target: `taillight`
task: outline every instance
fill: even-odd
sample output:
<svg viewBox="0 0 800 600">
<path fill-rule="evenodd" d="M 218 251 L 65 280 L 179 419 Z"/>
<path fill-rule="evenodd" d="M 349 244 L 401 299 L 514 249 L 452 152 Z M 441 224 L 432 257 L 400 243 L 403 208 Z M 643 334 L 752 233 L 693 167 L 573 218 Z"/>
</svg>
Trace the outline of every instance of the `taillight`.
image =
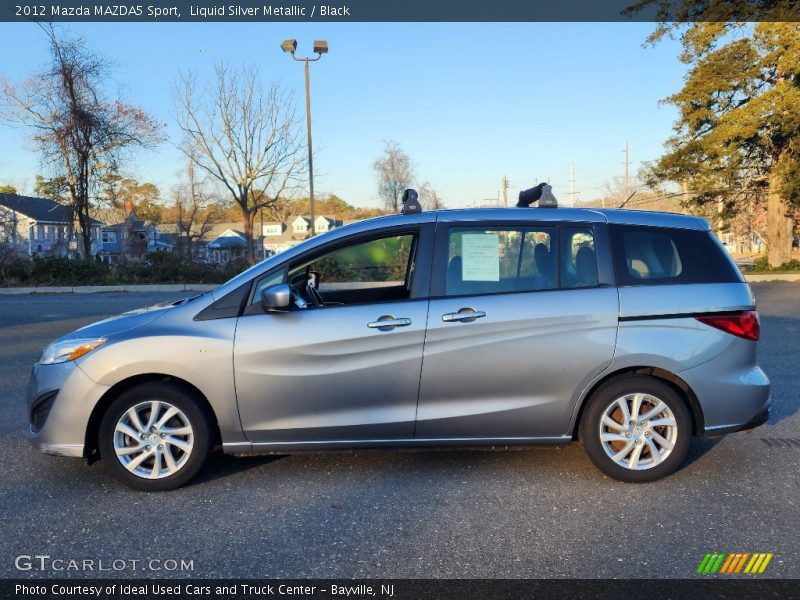
<svg viewBox="0 0 800 600">
<path fill-rule="evenodd" d="M 695 318 L 701 322 L 731 334 L 748 340 L 757 341 L 760 335 L 760 328 L 759 317 L 757 311 L 745 311 L 735 314 L 700 316 Z"/>
</svg>

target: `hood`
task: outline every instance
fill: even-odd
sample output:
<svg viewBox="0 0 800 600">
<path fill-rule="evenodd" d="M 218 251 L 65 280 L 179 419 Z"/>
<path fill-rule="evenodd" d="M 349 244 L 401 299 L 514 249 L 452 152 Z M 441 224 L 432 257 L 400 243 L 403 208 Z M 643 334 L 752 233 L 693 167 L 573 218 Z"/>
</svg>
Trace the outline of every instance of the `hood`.
<svg viewBox="0 0 800 600">
<path fill-rule="evenodd" d="M 174 302 L 158 304 L 129 311 L 88 325 L 74 331 L 59 339 L 63 340 L 77 338 L 87 338 L 106 337 L 144 325 L 156 319 L 175 307 L 195 298 L 180 299 Z"/>
</svg>

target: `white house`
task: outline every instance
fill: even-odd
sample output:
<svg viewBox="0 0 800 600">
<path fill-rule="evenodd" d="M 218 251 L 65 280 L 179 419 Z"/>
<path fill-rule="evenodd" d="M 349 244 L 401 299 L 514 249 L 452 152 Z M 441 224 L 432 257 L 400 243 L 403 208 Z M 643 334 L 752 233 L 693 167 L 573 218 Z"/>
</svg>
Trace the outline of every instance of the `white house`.
<svg viewBox="0 0 800 600">
<path fill-rule="evenodd" d="M 293 235 L 307 235 L 311 228 L 311 220 L 308 218 L 303 216 L 299 216 L 291 222 L 292 230 Z"/>
<path fill-rule="evenodd" d="M 262 235 L 265 237 L 275 237 L 283 235 L 287 228 L 286 224 L 279 222 L 270 222 L 264 224 L 262 228 Z"/>
<path fill-rule="evenodd" d="M 71 208 L 48 199 L 10 194 L 0 194 L 0 243 L 13 248 L 16 253 L 31 256 L 46 255 L 69 256 L 74 255 L 79 243 L 74 234 Z M 101 248 L 101 221 L 89 219 L 91 230 L 92 256 L 99 253 Z"/>
<path fill-rule="evenodd" d="M 323 233 L 335 228 L 342 226 L 342 221 L 335 219 L 331 217 L 323 216 L 319 216 L 314 221 L 315 225 L 315 229 L 316 233 Z"/>
</svg>

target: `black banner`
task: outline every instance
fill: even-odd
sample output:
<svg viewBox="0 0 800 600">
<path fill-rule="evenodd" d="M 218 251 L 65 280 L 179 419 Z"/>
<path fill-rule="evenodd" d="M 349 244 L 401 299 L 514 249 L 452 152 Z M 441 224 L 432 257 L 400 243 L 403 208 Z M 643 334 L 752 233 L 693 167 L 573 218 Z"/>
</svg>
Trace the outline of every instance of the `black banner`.
<svg viewBox="0 0 800 600">
<path fill-rule="evenodd" d="M 793 0 L 733 0 L 719 2 L 720 12 L 708 10 L 706 4 L 687 0 L 651 0 L 640 3 L 635 0 L 408 0 L 332 0 L 322 3 L 317 0 L 288 0 L 277 2 L 265 0 L 146 0 L 142 3 L 130 0 L 125 4 L 92 0 L 3 0 L 0 7 L 0 21 L 93 22 L 268 22 L 291 21 L 342 22 L 542 22 L 672 21 L 795 21 L 800 20 L 800 2 Z M 644 5 L 634 10 L 625 10 L 637 4 Z"/>
<path fill-rule="evenodd" d="M 134 598 L 144 600 L 167 599 L 263 600 L 272 599 L 301 600 L 339 599 L 356 600 L 407 600 L 421 598 L 429 600 L 463 600 L 475 598 L 498 600 L 525 599 L 547 600 L 552 599 L 594 600 L 646 597 L 650 600 L 721 599 L 800 599 L 799 580 L 715 579 L 684 580 L 330 580 L 119 580 L 107 579 L 84 580 L 76 579 L 54 580 L 4 580 L 0 586 L 0 599 L 86 600 L 96 598 L 119 600 Z"/>
</svg>

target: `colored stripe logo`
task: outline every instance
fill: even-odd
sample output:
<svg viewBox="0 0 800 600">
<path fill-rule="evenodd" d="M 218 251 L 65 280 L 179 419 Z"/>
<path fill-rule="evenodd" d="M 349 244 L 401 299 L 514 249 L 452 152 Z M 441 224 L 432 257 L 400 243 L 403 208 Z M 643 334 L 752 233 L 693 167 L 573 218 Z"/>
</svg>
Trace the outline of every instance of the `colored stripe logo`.
<svg viewBox="0 0 800 600">
<path fill-rule="evenodd" d="M 773 557 L 773 553 L 749 553 L 745 552 L 735 553 L 715 553 L 706 553 L 704 557 L 697 568 L 696 573 L 701 574 L 763 574 Z"/>
</svg>

